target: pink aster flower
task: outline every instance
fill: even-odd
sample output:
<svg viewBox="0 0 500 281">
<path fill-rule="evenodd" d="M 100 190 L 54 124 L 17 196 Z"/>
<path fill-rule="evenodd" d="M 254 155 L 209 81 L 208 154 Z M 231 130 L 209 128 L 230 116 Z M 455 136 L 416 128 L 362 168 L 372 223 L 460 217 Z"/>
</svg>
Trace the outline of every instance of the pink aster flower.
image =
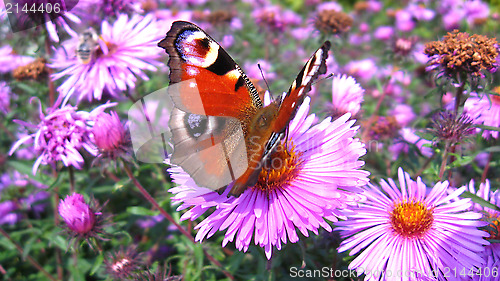
<svg viewBox="0 0 500 281">
<path fill-rule="evenodd" d="M 162 64 L 156 60 L 160 55 L 160 50 L 156 45 L 159 39 L 163 37 L 165 33 L 163 29 L 153 16 L 149 14 L 145 16 L 135 15 L 130 18 L 122 13 L 113 24 L 103 21 L 101 27 L 101 34 L 92 53 L 92 61 L 85 63 L 76 56 L 76 49 L 80 42 L 76 36 L 64 43 L 56 52 L 50 67 L 63 70 L 51 76 L 55 80 L 68 76 L 58 89 L 61 95 L 67 98 L 76 93 L 79 101 L 86 96 L 88 100 L 96 99 L 100 100 L 104 92 L 116 97 L 128 88 L 134 88 L 138 76 L 144 80 L 149 80 L 144 70 L 154 71 Z"/>
<path fill-rule="evenodd" d="M 500 96 L 494 95 L 490 95 L 490 100 L 485 94 L 481 97 L 476 96 L 472 96 L 467 99 L 464 106 L 464 109 L 469 116 L 473 119 L 473 123 L 483 125 L 496 127 L 500 127 Z M 484 130 L 482 135 L 484 138 L 488 138 L 492 137 L 496 139 L 499 135 L 499 131 Z"/>
<path fill-rule="evenodd" d="M 390 26 L 379 26 L 374 32 L 374 36 L 376 39 L 386 41 L 392 38 L 394 34 L 394 28 Z"/>
<path fill-rule="evenodd" d="M 346 113 L 351 113 L 353 116 L 357 114 L 361 107 L 361 103 L 363 102 L 364 90 L 356 81 L 353 77 L 350 76 L 337 74 L 333 77 L 332 86 L 332 103 L 328 106 L 333 112 L 332 116 L 340 116 Z"/>
<path fill-rule="evenodd" d="M 468 210 L 471 205 L 470 199 L 457 199 L 466 190 L 465 186 L 448 195 L 448 182 L 438 182 L 430 191 L 420 178 L 414 181 L 399 167 L 398 174 L 400 188 L 392 179 L 380 181 L 380 187 L 370 184 L 365 189 L 366 200 L 358 208 L 354 208 L 346 221 L 336 222 L 337 228 L 345 239 L 337 250 L 341 252 L 351 249 L 350 255 L 359 254 L 349 265 L 349 269 L 357 269 L 359 275 L 364 272 L 366 280 L 420 280 L 416 277 L 439 275 L 434 277 L 444 281 L 443 272 L 446 268 L 456 268 L 458 273 L 462 268 L 466 270 L 482 265 L 484 261 L 480 254 L 484 246 L 489 243 L 482 238 L 489 234 L 476 228 L 487 225 L 479 220 L 483 215 Z"/>
<path fill-rule="evenodd" d="M 106 158 L 115 159 L 121 156 L 127 156 L 128 149 L 130 146 L 130 138 L 125 125 L 121 122 L 117 113 L 113 111 L 109 113 L 102 112 L 96 116 L 92 130 L 94 141 L 99 151 L 98 158 Z"/>
<path fill-rule="evenodd" d="M 181 203 L 177 210 L 190 209 L 182 215 L 181 220 L 198 218 L 212 207 L 217 209 L 197 225 L 196 241 L 200 241 L 211 236 L 217 232 L 226 230 L 223 246 L 233 240 L 239 250 L 246 252 L 252 242 L 264 248 L 267 258 L 271 258 L 273 246 L 280 250 L 283 243 L 298 241 L 297 229 L 305 236 L 309 236 L 309 230 L 317 235 L 319 226 L 328 231 L 333 230 L 325 220 L 334 221 L 343 216 L 341 210 L 355 204 L 360 200 L 359 187 L 366 184 L 369 173 L 358 169 L 365 163 L 357 159 L 367 152 L 363 144 L 354 138 L 358 128 L 352 126 L 355 121 L 347 121 L 351 115 L 347 114 L 334 121 L 329 118 L 318 124 L 313 126 L 315 115 L 307 115 L 310 99 L 306 99 L 289 126 L 289 131 L 287 149 L 283 143 L 271 157 L 288 163 L 276 169 L 263 169 L 256 185 L 247 189 L 238 197 L 227 197 L 231 185 L 221 194 L 206 188 L 198 187 L 192 179 L 179 167 L 173 167 L 168 170 L 177 186 L 169 190 L 174 194 L 173 200 Z"/>
<path fill-rule="evenodd" d="M 95 217 L 95 213 L 91 210 L 90 206 L 86 202 L 82 195 L 75 193 L 71 195 L 67 195 L 66 199 L 61 199 L 58 210 L 60 215 L 63 219 L 69 229 L 79 234 L 83 234 L 84 235 L 90 232 L 94 226 L 96 221 Z"/>
<path fill-rule="evenodd" d="M 59 203 L 58 210 L 59 214 L 63 219 L 66 226 L 66 230 L 70 238 L 70 245 L 73 241 L 75 243 L 81 240 L 85 240 L 91 248 L 95 249 L 95 241 L 88 238 L 104 240 L 108 240 L 105 236 L 106 234 L 103 230 L 110 217 L 109 215 L 100 212 L 101 209 L 96 200 L 91 199 L 88 203 L 81 194 L 75 193 L 70 195 L 67 195 L 65 199 L 61 199 Z"/>
<path fill-rule="evenodd" d="M 33 140 L 33 148 L 39 155 L 33 166 L 33 174 L 36 174 L 38 168 L 41 164 L 54 166 L 59 160 L 66 166 L 73 166 L 78 169 L 82 167 L 84 160 L 79 151 L 82 147 L 91 154 L 96 156 L 97 150 L 93 143 L 92 128 L 87 124 L 106 108 L 116 105 L 116 103 L 108 103 L 98 107 L 91 112 L 80 111 L 76 111 L 76 107 L 65 105 L 60 108 L 50 108 L 45 115 L 40 104 L 40 124 L 34 125 L 23 121 L 15 120 L 20 124 L 35 130 L 36 132 L 25 136 L 18 140 L 12 147 L 8 154 L 12 155 L 17 148 L 28 141 Z"/>
</svg>

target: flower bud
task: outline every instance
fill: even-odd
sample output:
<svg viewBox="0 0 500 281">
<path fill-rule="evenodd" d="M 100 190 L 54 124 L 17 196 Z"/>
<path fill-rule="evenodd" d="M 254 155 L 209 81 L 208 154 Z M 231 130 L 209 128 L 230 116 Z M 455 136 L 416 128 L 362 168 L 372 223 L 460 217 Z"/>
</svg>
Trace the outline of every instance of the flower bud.
<svg viewBox="0 0 500 281">
<path fill-rule="evenodd" d="M 104 113 L 99 114 L 96 119 L 92 131 L 94 135 L 95 143 L 99 149 L 105 152 L 111 152 L 120 147 L 124 143 L 126 132 L 116 112 L 112 111 L 111 110 L 110 114 Z"/>
<path fill-rule="evenodd" d="M 69 228 L 71 230 L 75 232 L 80 235 L 84 235 L 91 232 L 94 227 L 96 221 L 94 212 L 85 201 L 82 195 L 75 193 L 71 194 L 73 195 L 68 195 L 65 199 L 60 201 L 59 207 L 58 209 L 59 213 Z"/>
</svg>

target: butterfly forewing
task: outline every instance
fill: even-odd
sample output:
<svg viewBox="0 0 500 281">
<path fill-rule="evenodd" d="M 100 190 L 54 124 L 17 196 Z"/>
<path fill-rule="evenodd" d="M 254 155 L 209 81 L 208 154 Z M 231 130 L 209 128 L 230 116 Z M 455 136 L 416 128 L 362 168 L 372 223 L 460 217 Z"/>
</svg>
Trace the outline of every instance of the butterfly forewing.
<svg viewBox="0 0 500 281">
<path fill-rule="evenodd" d="M 229 116 L 241 118 L 241 114 L 250 108 L 262 107 L 262 102 L 255 88 L 239 67 L 220 45 L 197 26 L 189 22 L 177 21 L 173 25 L 165 38 L 158 45 L 166 50 L 170 57 L 169 62 L 171 84 L 187 80 L 194 79 L 204 108 L 203 112 L 199 112 L 199 108 L 190 108 L 193 96 L 183 95 L 173 100 L 176 106 L 184 111 L 199 114 L 214 116 Z"/>
<path fill-rule="evenodd" d="M 262 103 L 253 85 L 230 56 L 209 36 L 193 23 L 179 21 L 174 23 L 164 39 L 157 46 L 164 48 L 169 55 L 170 81 L 169 94 L 176 108 L 172 113 L 169 124 L 172 135 L 174 150 L 170 160 L 174 164 L 181 166 L 195 181 L 199 185 L 216 190 L 228 185 L 243 174 L 248 166 L 248 156 L 245 140 L 245 123 L 241 119 L 248 118 L 249 112 L 253 112 L 262 107 Z"/>
<path fill-rule="evenodd" d="M 309 92 L 312 84 L 319 75 L 326 73 L 326 60 L 328 56 L 328 51 L 331 45 L 329 41 L 326 41 L 313 55 L 306 63 L 292 84 L 287 94 L 282 100 L 277 118 L 274 124 L 274 132 L 283 132 L 288 126 L 290 122 L 295 116 L 297 110 L 302 103 L 305 97 L 307 92 Z"/>
</svg>

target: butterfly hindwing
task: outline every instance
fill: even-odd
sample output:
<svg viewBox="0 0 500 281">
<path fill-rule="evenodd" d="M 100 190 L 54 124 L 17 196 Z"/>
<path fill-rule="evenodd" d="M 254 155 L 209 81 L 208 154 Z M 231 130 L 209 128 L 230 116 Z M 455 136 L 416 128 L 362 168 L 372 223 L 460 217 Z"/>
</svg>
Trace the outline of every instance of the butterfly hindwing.
<svg viewBox="0 0 500 281">
<path fill-rule="evenodd" d="M 169 126 L 172 133 L 172 142 L 174 146 L 174 151 L 170 159 L 171 163 L 181 166 L 195 181 L 198 185 L 216 190 L 227 185 L 235 180 L 245 172 L 248 166 L 247 155 L 247 151 L 245 145 L 244 135 L 239 121 L 234 118 L 209 116 L 187 113 L 176 108 L 174 108 L 169 122 Z"/>
<path fill-rule="evenodd" d="M 294 117 L 298 108 L 302 103 L 306 95 L 306 93 L 310 91 L 312 84 L 319 75 L 326 73 L 326 61 L 331 44 L 329 41 L 326 41 L 311 57 L 306 63 L 292 84 L 287 94 L 283 99 L 281 103 L 277 118 L 274 124 L 274 131 L 277 133 L 283 132 L 288 126 L 290 122 Z"/>
<path fill-rule="evenodd" d="M 169 62 L 171 84 L 193 79 L 195 84 L 189 85 L 197 88 L 197 93 L 191 91 L 191 95 L 183 93 L 174 93 L 172 96 L 175 106 L 186 112 L 215 116 L 229 116 L 239 118 L 242 113 L 249 108 L 262 108 L 262 102 L 254 86 L 240 68 L 221 46 L 201 29 L 192 23 L 177 20 L 173 25 L 165 38 L 158 45 L 166 50 L 170 57 Z M 203 111 L 200 110 L 199 102 L 201 102 Z"/>
</svg>

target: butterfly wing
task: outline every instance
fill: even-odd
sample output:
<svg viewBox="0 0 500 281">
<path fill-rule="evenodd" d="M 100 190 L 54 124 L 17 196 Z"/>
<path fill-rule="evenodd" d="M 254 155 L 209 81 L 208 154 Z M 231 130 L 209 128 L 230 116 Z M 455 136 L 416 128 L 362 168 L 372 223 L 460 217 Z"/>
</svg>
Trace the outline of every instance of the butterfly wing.
<svg viewBox="0 0 500 281">
<path fill-rule="evenodd" d="M 299 73 L 289 89 L 287 94 L 283 99 L 281 103 L 277 118 L 274 124 L 274 132 L 281 133 L 287 128 L 290 122 L 295 116 L 297 109 L 302 103 L 308 91 L 310 91 L 312 83 L 319 75 L 326 73 L 326 61 L 331 44 L 329 41 L 326 41 L 310 58 Z"/>
<path fill-rule="evenodd" d="M 169 56 L 170 79 L 171 84 L 194 79 L 192 84 L 186 83 L 187 87 L 196 87 L 198 91 L 181 91 L 177 93 L 172 93 L 171 96 L 176 106 L 183 111 L 198 114 L 213 116 L 229 116 L 238 118 L 249 108 L 262 108 L 262 102 L 254 86 L 240 68 L 221 46 L 200 28 L 192 23 L 181 21 L 175 21 L 166 37 L 157 45 L 165 49 Z"/>
<path fill-rule="evenodd" d="M 248 186 L 254 185 L 257 181 L 261 170 L 262 164 L 272 153 L 281 140 L 282 137 L 291 120 L 295 117 L 296 111 L 303 101 L 307 92 L 310 91 L 311 85 L 320 74 L 326 73 L 326 60 L 328 56 L 328 51 L 330 47 L 330 42 L 326 41 L 313 55 L 306 63 L 295 79 L 286 95 L 283 99 L 279 107 L 276 118 L 272 124 L 271 132 L 265 142 L 261 142 L 258 146 L 260 150 L 251 156 L 258 155 L 260 162 L 253 161 L 256 159 L 250 159 L 248 169 L 233 184 L 229 194 L 238 196 L 245 191 Z"/>
<path fill-rule="evenodd" d="M 248 164 L 244 127 L 240 119 L 249 117 L 244 115 L 255 111 L 263 106 L 255 88 L 240 68 L 218 43 L 197 26 L 188 22 L 178 21 L 173 23 L 171 28 L 164 39 L 159 42 L 158 46 L 165 49 L 169 56 L 170 79 L 169 94 L 173 101 L 176 108 L 172 113 L 169 123 L 174 147 L 174 151 L 170 159 L 171 163 L 181 166 L 195 181 L 198 185 L 216 190 L 229 184 L 239 177 L 247 170 Z"/>
</svg>

